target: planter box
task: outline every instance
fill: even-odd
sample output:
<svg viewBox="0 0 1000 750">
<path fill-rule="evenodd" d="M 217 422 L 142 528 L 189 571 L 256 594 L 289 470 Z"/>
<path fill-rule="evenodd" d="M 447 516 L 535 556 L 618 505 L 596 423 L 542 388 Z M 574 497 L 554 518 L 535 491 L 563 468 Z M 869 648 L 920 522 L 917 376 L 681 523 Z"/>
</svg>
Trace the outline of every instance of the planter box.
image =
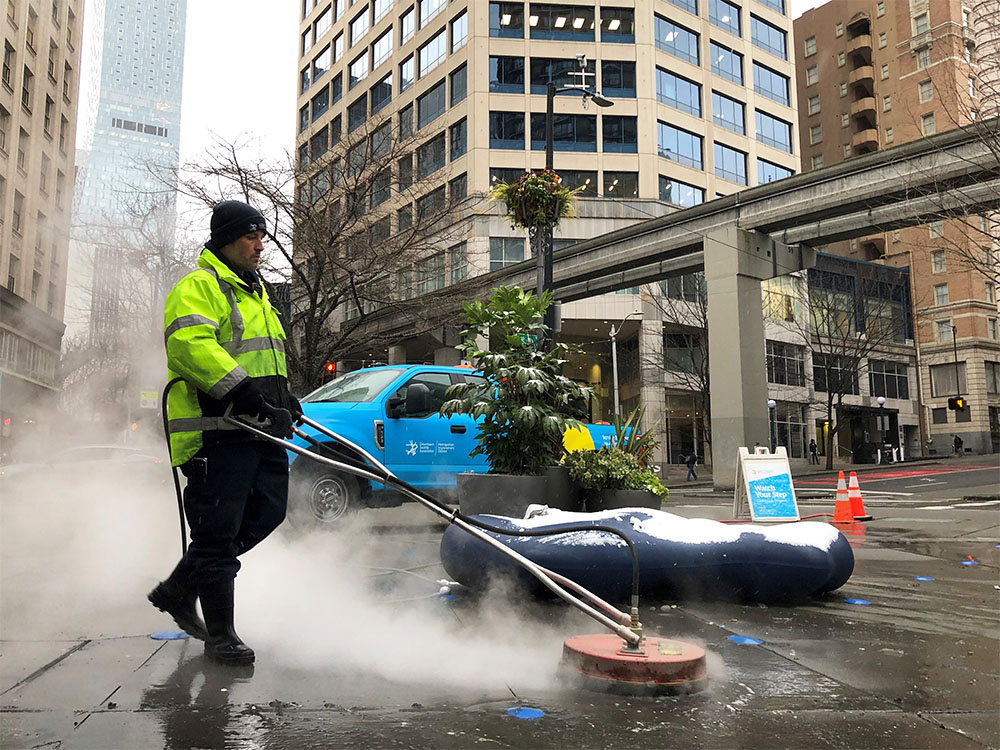
<svg viewBox="0 0 1000 750">
<path fill-rule="evenodd" d="M 467 515 L 490 514 L 518 518 L 523 518 L 528 505 L 543 504 L 555 509 L 581 511 L 581 503 L 578 490 L 569 478 L 567 470 L 560 466 L 550 468 L 545 476 L 534 476 L 466 473 L 457 474 L 457 492 L 460 512 Z"/>
<path fill-rule="evenodd" d="M 584 490 L 585 511 L 594 512 L 624 508 L 637 508 L 660 509 L 662 502 L 660 497 L 650 492 L 642 490 L 620 489 L 622 490 Z"/>
</svg>

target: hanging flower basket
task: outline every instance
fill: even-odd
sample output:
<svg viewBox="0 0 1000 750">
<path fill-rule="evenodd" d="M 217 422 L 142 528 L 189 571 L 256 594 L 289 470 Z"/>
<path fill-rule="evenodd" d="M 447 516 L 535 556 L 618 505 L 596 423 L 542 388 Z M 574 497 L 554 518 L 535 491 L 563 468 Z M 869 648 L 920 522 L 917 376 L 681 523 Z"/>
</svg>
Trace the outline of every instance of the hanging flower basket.
<svg viewBox="0 0 1000 750">
<path fill-rule="evenodd" d="M 528 173 L 513 183 L 499 182 L 489 194 L 492 199 L 504 202 L 506 209 L 504 216 L 510 220 L 513 226 L 533 230 L 537 230 L 550 225 L 555 227 L 562 218 L 575 216 L 576 195 L 583 188 L 569 189 L 562 185 L 561 178 L 553 171 L 544 171 Z"/>
</svg>

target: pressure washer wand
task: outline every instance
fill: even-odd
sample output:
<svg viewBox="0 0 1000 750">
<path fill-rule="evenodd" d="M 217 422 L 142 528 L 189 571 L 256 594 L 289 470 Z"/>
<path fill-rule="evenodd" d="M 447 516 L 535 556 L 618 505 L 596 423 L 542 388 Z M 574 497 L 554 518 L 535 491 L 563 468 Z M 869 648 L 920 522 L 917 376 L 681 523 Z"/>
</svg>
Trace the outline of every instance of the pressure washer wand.
<svg viewBox="0 0 1000 750">
<path fill-rule="evenodd" d="M 345 472 L 390 486 L 423 505 L 436 514 L 517 562 L 557 596 L 597 621 L 635 648 L 642 642 L 641 628 L 637 628 L 636 611 L 631 615 L 621 611 L 574 582 L 535 563 L 460 517 L 458 511 L 450 508 L 398 478 L 376 458 L 359 446 L 303 415 L 301 422 L 332 438 L 362 456 L 370 463 L 370 467 L 325 457 L 276 437 L 241 420 L 225 416 L 226 421 L 290 451 Z M 566 587 L 615 616 L 615 621 L 569 592 Z M 294 427 L 294 432 L 308 441 L 312 438 Z"/>
</svg>

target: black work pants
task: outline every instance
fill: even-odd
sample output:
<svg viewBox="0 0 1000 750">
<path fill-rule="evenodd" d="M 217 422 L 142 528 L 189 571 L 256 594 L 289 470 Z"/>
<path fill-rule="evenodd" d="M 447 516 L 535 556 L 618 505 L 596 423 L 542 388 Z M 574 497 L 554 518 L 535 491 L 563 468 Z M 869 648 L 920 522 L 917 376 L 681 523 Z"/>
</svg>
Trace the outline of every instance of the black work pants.
<svg viewBox="0 0 1000 750">
<path fill-rule="evenodd" d="M 289 466 L 286 450 L 265 440 L 205 447 L 180 467 L 188 481 L 183 496 L 185 514 L 189 525 L 191 540 L 182 563 L 193 586 L 218 583 L 235 578 L 240 568 L 238 557 L 266 538 L 284 519 L 287 505 Z"/>
</svg>

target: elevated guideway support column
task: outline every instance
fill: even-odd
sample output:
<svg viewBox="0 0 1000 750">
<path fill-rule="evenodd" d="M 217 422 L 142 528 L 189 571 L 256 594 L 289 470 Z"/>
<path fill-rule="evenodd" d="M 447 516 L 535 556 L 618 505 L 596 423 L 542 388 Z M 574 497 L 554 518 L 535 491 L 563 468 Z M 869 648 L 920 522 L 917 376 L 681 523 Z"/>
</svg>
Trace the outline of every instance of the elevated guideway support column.
<svg viewBox="0 0 1000 750">
<path fill-rule="evenodd" d="M 783 245 L 774 241 L 769 235 L 741 229 L 734 225 L 709 231 L 704 238 L 704 265 L 708 299 L 708 336 L 713 463 L 713 482 L 716 489 L 733 489 L 738 446 L 769 445 L 764 325 L 760 281 L 807 268 L 815 264 L 815 251 L 808 247 Z"/>
</svg>

